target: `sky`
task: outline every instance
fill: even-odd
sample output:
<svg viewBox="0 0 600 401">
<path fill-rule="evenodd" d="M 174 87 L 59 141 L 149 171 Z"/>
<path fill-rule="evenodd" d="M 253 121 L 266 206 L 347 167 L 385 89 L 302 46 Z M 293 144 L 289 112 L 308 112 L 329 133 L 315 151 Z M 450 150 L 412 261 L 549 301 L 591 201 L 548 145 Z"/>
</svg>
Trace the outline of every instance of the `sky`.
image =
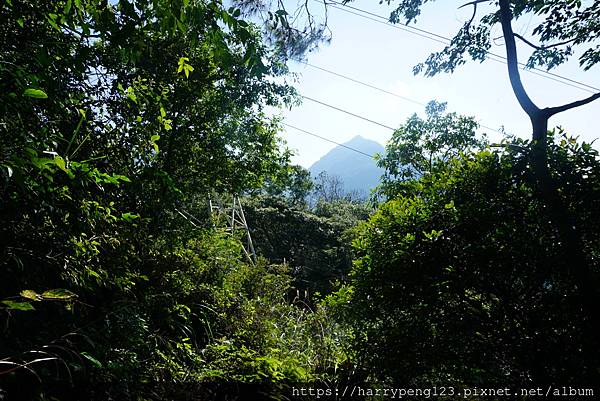
<svg viewBox="0 0 600 401">
<path fill-rule="evenodd" d="M 330 7 L 328 11 L 328 23 L 333 36 L 331 41 L 305 57 L 307 62 L 411 99 L 411 102 L 371 89 L 298 62 L 290 62 L 290 70 L 297 75 L 293 84 L 300 94 L 362 116 L 393 128 L 400 126 L 413 113 L 424 114 L 424 107 L 413 102 L 426 103 L 431 100 L 448 102 L 448 110 L 475 117 L 482 125 L 496 129 L 503 126 L 507 132 L 525 138 L 530 137 L 529 120 L 518 104 L 511 89 L 505 64 L 491 60 L 482 63 L 471 61 L 460 67 L 452 74 L 440 74 L 432 78 L 412 75 L 413 66 L 425 60 L 430 53 L 443 48 L 443 44 Z M 346 142 L 358 134 L 383 144 L 391 137 L 391 130 L 359 119 L 305 99 L 303 104 L 292 109 L 279 111 L 286 123 L 340 143 Z M 472 13 L 472 8 L 457 9 L 464 2 L 445 0 L 431 3 L 425 7 L 415 26 L 450 38 Z M 591 93 L 527 72 L 521 72 L 523 82 L 531 97 L 539 107 L 555 106 L 588 97 Z M 597 123 L 600 112 L 600 99 L 590 104 L 558 115 L 550 119 L 550 127 L 561 125 L 570 134 L 589 142 L 600 136 Z M 285 131 L 282 135 L 291 149 L 295 150 L 294 163 L 308 167 L 337 145 L 285 126 Z M 600 74 L 597 66 L 586 73 L 578 67 L 577 59 L 573 60 L 551 72 L 600 88 Z M 388 16 L 390 8 L 375 1 L 358 0 L 349 5 L 378 14 Z M 512 23 L 515 31 L 526 35 L 535 25 L 531 19 L 525 18 Z M 490 52 L 504 55 L 505 51 L 500 38 Z M 500 133 L 481 128 L 493 142 L 500 139 Z M 322 4 L 308 0 L 316 14 L 322 13 Z M 520 61 L 526 62 L 528 49 L 520 45 Z M 499 25 L 493 33 L 495 37 L 502 35 Z"/>
</svg>

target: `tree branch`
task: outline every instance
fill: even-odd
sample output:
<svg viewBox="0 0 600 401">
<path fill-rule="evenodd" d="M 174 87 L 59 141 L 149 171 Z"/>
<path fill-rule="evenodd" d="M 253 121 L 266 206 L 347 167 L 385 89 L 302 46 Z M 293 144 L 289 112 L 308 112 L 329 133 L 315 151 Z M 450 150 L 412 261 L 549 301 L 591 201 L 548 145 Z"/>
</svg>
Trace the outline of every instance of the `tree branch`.
<svg viewBox="0 0 600 401">
<path fill-rule="evenodd" d="M 467 29 L 471 25 L 475 18 L 477 13 L 477 3 L 473 3 L 473 12 L 472 16 L 470 20 L 467 24 Z"/>
<path fill-rule="evenodd" d="M 577 101 L 572 102 L 564 105 L 545 109 L 543 111 L 550 117 L 556 114 L 587 104 L 595 100 L 600 98 L 600 92 L 592 95 L 587 98 Z"/>
<path fill-rule="evenodd" d="M 459 9 L 467 6 L 472 5 L 476 6 L 477 4 L 485 2 L 489 2 L 491 0 L 475 0 L 464 4 L 457 8 Z"/>
<path fill-rule="evenodd" d="M 533 102 L 528 95 L 522 83 L 518 66 L 518 58 L 514 33 L 511 25 L 512 15 L 510 7 L 510 0 L 499 0 L 500 12 L 500 20 L 505 41 L 507 56 L 507 62 L 509 77 L 513 91 L 519 103 L 525 112 L 531 117 L 537 114 L 540 110 Z"/>
<path fill-rule="evenodd" d="M 527 39 L 521 35 L 517 33 L 513 33 L 513 35 L 528 45 L 537 50 L 542 50 L 551 48 L 567 44 L 572 42 L 576 40 L 576 38 L 574 38 L 561 42 L 556 43 L 549 45 L 536 45 L 531 42 Z"/>
<path fill-rule="evenodd" d="M 522 154 L 526 154 L 530 151 L 528 149 L 522 146 L 516 144 L 508 143 L 493 143 L 488 146 L 493 147 L 494 147 L 510 149 L 518 152 Z"/>
</svg>

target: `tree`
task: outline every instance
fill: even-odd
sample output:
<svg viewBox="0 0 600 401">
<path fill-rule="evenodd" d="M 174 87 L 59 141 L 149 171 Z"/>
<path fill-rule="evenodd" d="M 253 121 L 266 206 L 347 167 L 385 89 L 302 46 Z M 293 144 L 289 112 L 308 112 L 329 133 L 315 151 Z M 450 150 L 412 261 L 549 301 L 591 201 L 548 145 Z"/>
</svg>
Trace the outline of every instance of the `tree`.
<svg viewBox="0 0 600 401">
<path fill-rule="evenodd" d="M 587 98 L 560 106 L 540 108 L 531 100 L 521 81 L 516 43 L 517 39 L 532 47 L 533 51 L 527 63 L 528 67 L 542 66 L 551 69 L 567 61 L 576 49 L 584 48 L 579 58 L 580 65 L 586 70 L 592 68 L 600 59 L 600 46 L 597 42 L 599 29 L 597 21 L 600 16 L 600 7 L 596 0 L 587 5 L 579 1 L 485 0 L 475 0 L 461 5 L 474 7 L 472 16 L 460 29 L 449 44 L 442 51 L 431 54 L 425 62 L 416 66 L 413 72 L 433 76 L 442 72 L 453 72 L 459 65 L 464 64 L 466 56 L 480 62 L 486 59 L 492 40 L 492 28 L 498 24 L 501 26 L 505 42 L 508 71 L 511 85 L 519 103 L 531 120 L 533 147 L 531 156 L 532 164 L 540 181 L 548 180 L 546 149 L 547 124 L 550 117 L 564 111 L 584 105 L 600 98 L 600 93 L 593 94 Z M 396 9 L 390 14 L 390 21 L 396 23 L 403 20 L 407 23 L 415 22 L 427 0 L 410 1 L 398 0 Z M 541 20 L 533 30 L 533 36 L 538 38 L 539 45 L 512 30 L 512 21 L 532 15 Z M 478 9 L 479 5 L 486 5 L 492 10 L 478 19 Z"/>
<path fill-rule="evenodd" d="M 573 267 L 571 255 L 562 251 L 561 240 L 553 226 L 546 223 L 546 205 L 535 194 L 535 181 L 527 166 L 527 156 L 516 150 L 497 152 L 487 150 L 451 160 L 446 168 L 423 176 L 401 194 L 381 206 L 374 216 L 357 230 L 354 246 L 358 257 L 353 266 L 350 285 L 337 294 L 335 303 L 346 312 L 353 332 L 353 348 L 359 368 L 370 373 L 383 385 L 409 384 L 415 386 L 455 383 L 457 387 L 478 385 L 526 387 L 534 383 L 547 384 L 562 382 L 598 383 L 598 336 L 590 335 L 588 323 L 592 317 L 580 295 L 577 278 L 570 271 Z M 561 134 L 548 136 L 552 171 L 569 208 L 576 211 L 576 221 L 584 237 L 586 254 L 597 270 L 597 247 L 600 240 L 598 211 L 600 168 L 597 151 L 588 144 L 581 145 Z"/>
<path fill-rule="evenodd" d="M 527 63 L 528 67 L 540 66 L 551 69 L 565 62 L 577 49 L 581 52 L 579 63 L 584 70 L 589 70 L 600 61 L 600 46 L 598 42 L 600 7 L 597 0 L 587 3 L 577 1 L 489 0 L 475 0 L 462 5 L 473 7 L 473 13 L 446 47 L 439 52 L 431 54 L 425 62 L 415 66 L 414 72 L 432 76 L 442 72 L 452 72 L 468 58 L 482 62 L 487 56 L 492 40 L 492 28 L 497 25 L 501 26 L 505 44 L 509 79 L 514 93 L 521 107 L 530 118 L 532 130 L 532 141 L 523 151 L 529 155 L 529 162 L 536 181 L 536 192 L 547 205 L 548 220 L 556 227 L 561 238 L 563 252 L 571 255 L 574 268 L 569 270 L 577 280 L 577 284 L 593 322 L 589 328 L 590 335 L 600 330 L 600 313 L 595 305 L 600 297 L 597 275 L 591 267 L 591 262 L 585 255 L 583 239 L 575 218 L 576 211 L 571 210 L 559 190 L 556 177 L 552 176 L 548 158 L 548 120 L 553 115 L 588 104 L 600 97 L 600 92 L 583 99 L 558 106 L 540 108 L 530 97 L 521 80 L 516 43 L 519 39 L 534 50 Z M 391 13 L 390 21 L 398 22 L 403 19 L 408 23 L 414 22 L 427 0 L 398 0 L 396 9 Z M 533 36 L 538 38 L 539 45 L 512 30 L 512 22 L 527 15 L 540 20 L 533 30 Z M 487 5 L 490 11 L 478 19 L 478 13 L 480 5 Z"/>
<path fill-rule="evenodd" d="M 307 206 L 307 198 L 314 186 L 313 182 L 310 178 L 310 172 L 306 169 L 297 165 L 295 165 L 286 170 L 282 170 L 280 175 L 266 182 L 263 190 L 269 195 L 286 199 L 290 206 L 303 208 Z"/>
<path fill-rule="evenodd" d="M 314 192 L 314 196 L 317 202 L 320 200 L 326 202 L 331 202 L 343 199 L 346 193 L 343 181 L 339 176 L 331 176 L 324 171 L 315 177 Z"/>
<path fill-rule="evenodd" d="M 367 219 L 372 210 L 367 205 L 342 199 L 335 199 L 329 202 L 322 199 L 312 209 L 288 203 L 277 197 L 269 196 L 249 198 L 245 203 L 245 211 L 258 254 L 275 262 L 289 264 L 295 279 L 293 287 L 302 291 L 307 290 L 311 301 L 316 300 L 311 296 L 316 292 L 327 294 L 331 292 L 335 283 L 345 281 L 352 262 L 349 230 L 355 227 L 359 222 Z"/>
<path fill-rule="evenodd" d="M 386 152 L 378 161 L 378 165 L 385 169 L 379 192 L 390 198 L 397 194 L 396 187 L 404 181 L 418 178 L 426 174 L 432 174 L 439 168 L 443 168 L 450 159 L 457 157 L 462 153 L 484 148 L 487 143 L 485 135 L 477 139 L 476 132 L 478 124 L 473 117 L 460 116 L 455 113 L 446 113 L 446 103 L 440 103 L 433 101 L 426 106 L 426 119 L 422 119 L 415 114 L 408 119 L 400 128 L 396 130 L 386 145 Z"/>
<path fill-rule="evenodd" d="M 240 11 L 217 2 L 144 0 L 135 1 L 71 0 L 59 1 L 13 0 L 0 3 L 0 307 L 2 338 L 0 345 L 0 386 L 10 399 L 173 399 L 181 396 L 183 385 L 202 386 L 202 382 L 216 376 L 219 356 L 233 350 L 244 367 L 219 372 L 226 379 L 275 381 L 285 377 L 303 380 L 310 376 L 309 366 L 324 366 L 315 353 L 303 362 L 287 353 L 301 344 L 290 337 L 286 346 L 272 344 L 285 333 L 270 332 L 275 327 L 300 327 L 305 316 L 286 305 L 283 295 L 291 279 L 285 268 L 262 261 L 253 266 L 242 262 L 240 244 L 228 236 L 185 219 L 178 213 L 183 207 L 192 214 L 199 215 L 209 190 L 242 192 L 261 187 L 264 181 L 289 171 L 289 152 L 280 146 L 277 121 L 266 117 L 263 109 L 293 101 L 293 89 L 267 79 L 287 72 L 264 44 L 257 28 L 240 18 Z M 304 339 L 314 339 L 318 320 L 313 320 Z M 208 348 L 215 359 L 200 355 Z"/>
</svg>

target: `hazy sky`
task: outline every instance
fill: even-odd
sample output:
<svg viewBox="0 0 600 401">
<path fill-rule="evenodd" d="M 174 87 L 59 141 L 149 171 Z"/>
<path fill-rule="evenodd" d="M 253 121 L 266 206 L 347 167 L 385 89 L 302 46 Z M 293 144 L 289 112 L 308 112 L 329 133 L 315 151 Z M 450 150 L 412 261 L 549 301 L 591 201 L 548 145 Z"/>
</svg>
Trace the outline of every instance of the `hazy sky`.
<svg viewBox="0 0 600 401">
<path fill-rule="evenodd" d="M 307 56 L 309 63 L 362 81 L 423 103 L 433 100 L 447 101 L 449 110 L 476 117 L 481 124 L 495 128 L 505 127 L 508 132 L 524 137 L 530 137 L 529 119 L 520 108 L 511 90 L 505 64 L 489 60 L 483 63 L 469 62 L 461 67 L 453 74 L 441 74 L 433 78 L 412 75 L 412 67 L 425 59 L 433 51 L 443 49 L 443 44 L 330 7 L 328 20 L 333 34 L 332 42 Z M 291 70 L 299 75 L 295 85 L 301 94 L 363 116 L 392 127 L 400 126 L 412 113 L 424 114 L 424 107 L 351 82 L 305 65 L 291 62 Z M 287 123 L 342 143 L 357 135 L 370 138 L 383 144 L 391 135 L 392 131 L 306 100 L 301 106 L 281 112 Z M 416 26 L 446 36 L 451 36 L 471 15 L 472 9 L 457 9 L 463 2 L 445 0 L 435 2 L 425 8 Z M 534 101 L 541 107 L 558 105 L 589 96 L 591 93 L 522 71 L 524 83 Z M 550 122 L 551 126 L 561 125 L 570 132 L 588 141 L 600 136 L 598 121 L 600 105 L 599 101 L 556 116 Z M 291 148 L 296 150 L 295 163 L 308 167 L 336 145 L 287 128 L 283 136 Z M 596 87 L 600 87 L 600 75 L 597 67 L 585 73 L 578 68 L 577 59 L 573 60 L 566 65 L 551 71 Z M 359 1 L 350 4 L 382 15 L 389 15 L 389 9 L 375 1 Z M 513 22 L 514 31 L 522 33 L 530 32 L 534 25 L 530 18 Z M 505 55 L 501 38 L 490 52 Z M 521 46 L 520 61 L 526 62 L 527 49 Z M 322 5 L 311 3 L 316 14 L 322 11 Z M 499 134 L 482 129 L 493 139 L 499 138 Z M 500 37 L 500 26 L 493 33 Z"/>
</svg>

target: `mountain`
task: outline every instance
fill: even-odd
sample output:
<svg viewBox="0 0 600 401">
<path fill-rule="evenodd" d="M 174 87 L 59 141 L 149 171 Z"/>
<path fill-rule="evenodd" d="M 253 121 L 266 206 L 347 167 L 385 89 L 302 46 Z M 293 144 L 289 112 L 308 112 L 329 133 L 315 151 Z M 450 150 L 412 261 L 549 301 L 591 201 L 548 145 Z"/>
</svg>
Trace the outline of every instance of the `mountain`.
<svg viewBox="0 0 600 401">
<path fill-rule="evenodd" d="M 313 177 L 324 171 L 330 176 L 336 176 L 342 179 L 346 191 L 350 191 L 357 190 L 366 194 L 373 188 L 378 185 L 380 177 L 383 173 L 383 169 L 377 167 L 375 161 L 342 146 L 337 146 L 316 162 L 308 169 Z M 342 145 L 356 149 L 368 154 L 372 155 L 384 152 L 384 147 L 377 142 L 359 136 L 357 136 Z"/>
</svg>

